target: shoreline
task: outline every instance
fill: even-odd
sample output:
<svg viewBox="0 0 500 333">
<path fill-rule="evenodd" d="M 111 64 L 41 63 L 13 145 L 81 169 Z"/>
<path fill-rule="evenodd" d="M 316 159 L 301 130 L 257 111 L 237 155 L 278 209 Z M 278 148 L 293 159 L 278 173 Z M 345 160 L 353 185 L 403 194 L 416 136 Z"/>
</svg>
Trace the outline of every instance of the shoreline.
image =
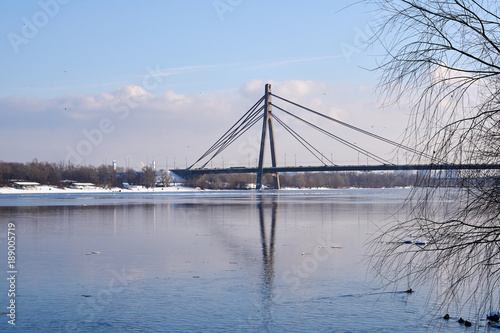
<svg viewBox="0 0 500 333">
<path fill-rule="evenodd" d="M 179 186 L 158 187 L 152 188 L 135 188 L 131 189 L 115 188 L 101 188 L 83 189 L 61 188 L 46 185 L 42 185 L 29 189 L 19 189 L 8 187 L 0 187 L 0 195 L 18 195 L 49 194 L 109 194 L 114 193 L 129 194 L 160 193 L 199 192 L 214 191 L 218 192 L 223 191 L 239 191 L 243 192 L 256 191 L 255 189 L 251 190 L 210 190 L 179 185 Z M 413 187 L 394 187 L 372 188 L 356 188 L 358 187 L 340 188 L 313 187 L 315 188 L 283 188 L 279 191 L 308 191 L 312 190 L 316 191 L 337 190 L 348 190 L 371 189 L 375 190 L 400 189 L 408 189 Z"/>
<path fill-rule="evenodd" d="M 61 188 L 53 186 L 42 185 L 31 189 L 19 189 L 8 187 L 0 187 L 0 195 L 7 194 L 48 194 L 52 193 L 65 194 L 76 194 L 109 193 L 151 193 L 174 192 L 191 192 L 200 191 L 202 189 L 183 186 L 170 186 L 166 187 L 144 188 L 125 189 L 121 188 L 103 188 L 81 189 Z"/>
</svg>

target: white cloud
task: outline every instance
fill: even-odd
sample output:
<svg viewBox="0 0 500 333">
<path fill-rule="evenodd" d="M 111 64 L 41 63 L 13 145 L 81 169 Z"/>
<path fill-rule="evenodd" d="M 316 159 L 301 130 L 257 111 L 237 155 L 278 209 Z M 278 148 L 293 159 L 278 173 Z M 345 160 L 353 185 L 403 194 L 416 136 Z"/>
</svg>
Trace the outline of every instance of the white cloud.
<svg viewBox="0 0 500 333">
<path fill-rule="evenodd" d="M 265 83 L 264 82 L 260 80 L 255 79 L 246 82 L 240 87 L 239 92 L 242 96 L 247 97 L 252 97 L 257 96 L 264 93 L 264 87 Z"/>
<path fill-rule="evenodd" d="M 323 83 L 312 81 L 293 80 L 287 81 L 276 85 L 275 92 L 276 94 L 284 96 L 292 96 L 296 99 L 297 98 L 301 98 L 307 96 L 315 95 L 320 94 L 326 90 L 326 85 Z"/>
</svg>

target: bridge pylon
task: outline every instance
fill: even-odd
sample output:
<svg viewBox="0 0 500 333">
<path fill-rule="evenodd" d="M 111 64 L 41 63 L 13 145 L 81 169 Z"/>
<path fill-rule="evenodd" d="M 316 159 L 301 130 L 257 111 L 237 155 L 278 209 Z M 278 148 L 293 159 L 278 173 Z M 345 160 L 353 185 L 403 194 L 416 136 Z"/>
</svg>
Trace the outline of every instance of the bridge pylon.
<svg viewBox="0 0 500 333">
<path fill-rule="evenodd" d="M 272 167 L 276 167 L 276 153 L 274 137 L 273 120 L 272 116 L 271 93 L 271 84 L 265 84 L 265 102 L 262 132 L 257 174 L 256 188 L 260 190 L 262 187 L 262 181 L 264 165 L 265 151 L 265 146 L 267 133 L 269 130 L 269 137 L 271 153 Z M 280 189 L 279 177 L 278 173 L 273 173 L 273 187 L 276 189 Z"/>
</svg>

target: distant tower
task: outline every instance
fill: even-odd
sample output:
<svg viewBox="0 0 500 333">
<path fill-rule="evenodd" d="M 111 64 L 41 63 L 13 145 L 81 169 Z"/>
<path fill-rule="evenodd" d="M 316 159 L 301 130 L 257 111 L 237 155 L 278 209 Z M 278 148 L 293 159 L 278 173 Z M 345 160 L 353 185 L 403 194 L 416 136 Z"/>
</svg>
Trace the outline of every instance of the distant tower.
<svg viewBox="0 0 500 333">
<path fill-rule="evenodd" d="M 155 160 L 153 160 L 152 165 L 153 170 L 157 171 L 156 170 L 156 164 Z"/>
<path fill-rule="evenodd" d="M 117 170 L 117 167 L 116 160 L 113 160 L 112 165 L 113 163 L 113 169 L 116 173 Z"/>
</svg>

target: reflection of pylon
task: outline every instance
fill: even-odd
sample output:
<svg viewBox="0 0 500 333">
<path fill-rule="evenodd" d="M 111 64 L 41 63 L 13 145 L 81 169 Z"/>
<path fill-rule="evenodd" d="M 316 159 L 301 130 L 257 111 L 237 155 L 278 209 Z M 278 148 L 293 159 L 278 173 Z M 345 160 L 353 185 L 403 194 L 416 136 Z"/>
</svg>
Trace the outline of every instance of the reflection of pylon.
<svg viewBox="0 0 500 333">
<path fill-rule="evenodd" d="M 271 153 L 272 167 L 276 167 L 276 153 L 275 149 L 274 136 L 272 116 L 271 93 L 271 85 L 266 83 L 265 88 L 265 103 L 264 112 L 262 133 L 258 167 L 256 187 L 258 189 L 262 189 L 262 179 L 264 163 L 265 151 L 265 144 L 267 132 L 269 128 L 269 134 Z M 272 175 L 274 179 L 274 188 L 278 189 L 280 188 L 278 172 Z"/>
<path fill-rule="evenodd" d="M 264 204 L 263 199 L 261 196 L 258 205 L 259 212 L 260 228 L 262 249 L 264 269 L 264 273 L 263 276 L 265 280 L 265 285 L 269 291 L 271 290 L 272 284 L 274 277 L 274 255 L 275 241 L 277 217 L 277 203 L 273 199 L 272 206 L 272 215 L 271 220 L 270 237 L 268 241 L 267 236 L 265 219 Z"/>
</svg>

